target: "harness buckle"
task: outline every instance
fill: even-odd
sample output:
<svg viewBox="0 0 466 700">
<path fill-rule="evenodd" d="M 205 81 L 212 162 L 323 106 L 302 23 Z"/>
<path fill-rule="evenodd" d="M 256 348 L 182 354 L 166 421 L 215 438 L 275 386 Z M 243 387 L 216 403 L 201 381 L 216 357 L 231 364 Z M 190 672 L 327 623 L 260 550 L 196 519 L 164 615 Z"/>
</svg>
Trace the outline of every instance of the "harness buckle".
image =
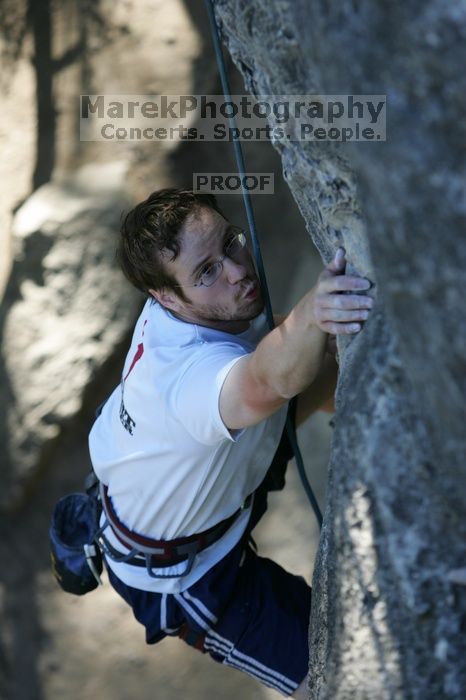
<svg viewBox="0 0 466 700">
<path fill-rule="evenodd" d="M 175 553 L 181 555 L 187 555 L 186 564 L 182 572 L 174 574 L 164 574 L 158 573 L 157 575 L 153 573 L 153 569 L 158 567 L 152 567 L 152 555 L 148 554 L 145 555 L 146 561 L 146 570 L 151 578 L 164 579 L 177 578 L 187 576 L 191 571 L 197 554 L 199 550 L 199 541 L 192 542 L 182 545 L 177 545 L 174 549 Z"/>
</svg>

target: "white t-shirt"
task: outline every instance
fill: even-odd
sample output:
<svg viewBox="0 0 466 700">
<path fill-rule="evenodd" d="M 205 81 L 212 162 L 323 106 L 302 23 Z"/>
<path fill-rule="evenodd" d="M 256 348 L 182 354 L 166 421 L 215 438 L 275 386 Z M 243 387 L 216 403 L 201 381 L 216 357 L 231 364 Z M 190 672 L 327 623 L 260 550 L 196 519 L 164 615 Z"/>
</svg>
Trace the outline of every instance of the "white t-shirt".
<svg viewBox="0 0 466 700">
<path fill-rule="evenodd" d="M 219 395 L 226 376 L 237 360 L 252 351 L 268 330 L 264 313 L 253 321 L 248 330 L 240 334 L 231 334 L 178 320 L 157 303 L 148 301 L 139 317 L 124 367 L 121 384 L 114 390 L 92 428 L 89 438 L 90 455 L 96 475 L 105 484 L 119 518 L 128 528 L 153 539 L 168 540 L 202 532 L 234 513 L 263 480 L 278 445 L 286 418 L 286 404 L 269 418 L 250 428 L 230 432 L 222 421 L 219 410 Z M 108 564 L 123 582 L 143 590 L 161 592 L 179 592 L 191 586 L 238 542 L 246 527 L 251 508 L 245 510 L 222 537 L 197 555 L 191 573 L 183 577 L 168 579 L 152 578 L 144 568 L 108 560 Z M 104 534 L 119 551 L 127 552 L 108 527 Z M 160 570 L 161 575 L 181 573 L 186 565 L 182 564 Z"/>
</svg>

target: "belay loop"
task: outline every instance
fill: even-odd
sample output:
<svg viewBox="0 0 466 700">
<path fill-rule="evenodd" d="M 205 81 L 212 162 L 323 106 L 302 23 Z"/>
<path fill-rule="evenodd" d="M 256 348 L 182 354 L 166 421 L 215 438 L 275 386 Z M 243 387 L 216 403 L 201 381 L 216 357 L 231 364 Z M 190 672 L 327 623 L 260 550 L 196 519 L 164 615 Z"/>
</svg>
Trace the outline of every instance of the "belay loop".
<svg viewBox="0 0 466 700">
<path fill-rule="evenodd" d="M 232 114 L 228 119 L 233 137 L 233 144 L 237 166 L 240 177 L 243 200 L 252 239 L 254 256 L 264 299 L 268 325 L 271 331 L 275 326 L 265 272 L 256 229 L 253 211 L 249 193 L 244 186 L 244 179 L 246 175 L 244 161 L 235 118 Z M 293 450 L 296 463 L 303 487 L 314 512 L 320 528 L 322 527 L 322 515 L 318 504 L 307 476 L 297 439 L 294 421 L 292 417 L 295 413 L 296 396 L 290 403 L 286 423 L 287 435 Z M 231 102 L 230 90 L 218 29 L 215 18 L 212 0 L 205 0 L 210 23 L 212 39 L 224 96 L 226 102 Z"/>
</svg>

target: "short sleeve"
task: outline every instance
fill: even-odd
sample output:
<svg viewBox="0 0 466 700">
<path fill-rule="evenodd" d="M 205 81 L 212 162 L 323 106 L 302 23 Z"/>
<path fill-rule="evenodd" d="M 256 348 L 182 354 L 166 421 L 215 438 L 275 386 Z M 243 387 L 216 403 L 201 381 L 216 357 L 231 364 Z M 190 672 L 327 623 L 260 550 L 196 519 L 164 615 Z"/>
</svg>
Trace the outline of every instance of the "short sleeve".
<svg viewBox="0 0 466 700">
<path fill-rule="evenodd" d="M 219 399 L 223 384 L 229 372 L 237 361 L 247 354 L 246 350 L 233 344 L 225 343 L 204 343 L 200 348 L 191 353 L 189 359 L 178 369 L 176 382 L 172 389 L 170 404 L 174 414 L 194 439 L 203 444 L 212 445 L 226 439 L 236 441 L 244 430 L 229 430 L 224 424 L 220 414 Z"/>
</svg>

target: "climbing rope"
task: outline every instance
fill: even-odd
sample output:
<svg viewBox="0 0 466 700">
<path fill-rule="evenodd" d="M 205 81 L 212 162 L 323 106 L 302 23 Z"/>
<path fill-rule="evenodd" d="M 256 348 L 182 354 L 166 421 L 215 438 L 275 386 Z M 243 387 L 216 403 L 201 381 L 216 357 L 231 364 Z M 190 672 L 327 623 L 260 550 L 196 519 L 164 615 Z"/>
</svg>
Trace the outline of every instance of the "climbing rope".
<svg viewBox="0 0 466 700">
<path fill-rule="evenodd" d="M 263 261 L 258 239 L 252 205 L 249 193 L 244 186 L 244 180 L 246 173 L 242 150 L 236 127 L 236 118 L 232 115 L 228 119 L 232 129 L 234 153 L 241 182 L 242 195 L 249 227 L 251 234 L 255 260 L 264 300 L 268 325 L 271 331 L 275 326 Z M 320 527 L 322 526 L 322 515 L 306 473 L 300 449 L 297 440 L 293 417 L 295 412 L 296 396 L 290 402 L 286 422 L 287 435 L 291 445 L 302 484 Z M 215 18 L 212 0 L 205 0 L 211 29 L 212 38 L 225 101 L 230 103 L 231 99 L 229 84 L 218 30 Z"/>
</svg>

